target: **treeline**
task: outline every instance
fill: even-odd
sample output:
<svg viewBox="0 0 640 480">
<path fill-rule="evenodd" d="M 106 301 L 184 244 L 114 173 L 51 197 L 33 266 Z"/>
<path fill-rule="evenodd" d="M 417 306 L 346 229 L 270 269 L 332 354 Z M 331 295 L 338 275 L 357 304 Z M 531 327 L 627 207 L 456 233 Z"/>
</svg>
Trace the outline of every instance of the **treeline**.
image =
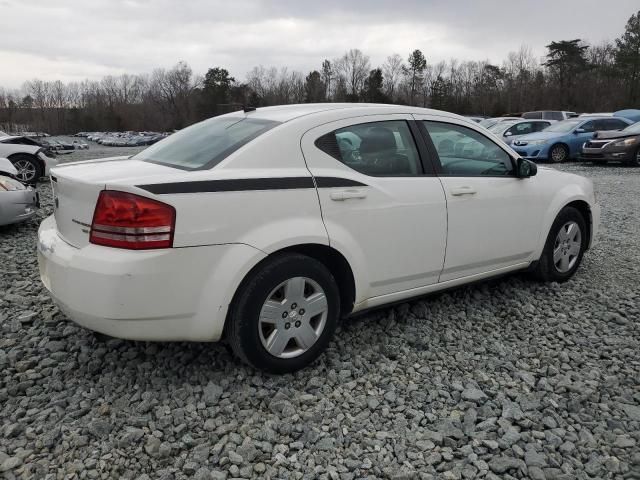
<svg viewBox="0 0 640 480">
<path fill-rule="evenodd" d="M 547 55 L 538 60 L 527 46 L 510 53 L 500 66 L 485 62 L 451 60 L 447 62 L 430 63 L 421 50 L 416 49 L 406 57 L 396 54 L 389 56 L 382 65 L 373 66 L 366 54 L 357 49 L 351 49 L 339 58 L 323 61 L 317 70 L 306 73 L 283 68 L 257 66 L 242 80 L 237 80 L 223 67 L 210 68 L 204 76 L 196 75 L 186 63 L 180 62 L 171 69 L 157 69 L 147 75 L 106 76 L 99 81 L 70 82 L 33 80 L 26 82 L 20 90 L 13 91 L 0 88 L 0 130 L 24 129 L 57 133 L 100 130 L 148 130 L 165 131 L 184 127 L 199 120 L 238 109 L 245 105 L 258 106 L 310 102 L 368 102 L 408 104 L 445 110 L 457 113 L 493 116 L 539 109 L 558 109 L 582 112 L 601 112 L 629 108 L 640 108 L 640 10 L 628 20 L 624 33 L 612 43 L 590 45 L 581 39 L 555 41 L 546 46 Z"/>
</svg>

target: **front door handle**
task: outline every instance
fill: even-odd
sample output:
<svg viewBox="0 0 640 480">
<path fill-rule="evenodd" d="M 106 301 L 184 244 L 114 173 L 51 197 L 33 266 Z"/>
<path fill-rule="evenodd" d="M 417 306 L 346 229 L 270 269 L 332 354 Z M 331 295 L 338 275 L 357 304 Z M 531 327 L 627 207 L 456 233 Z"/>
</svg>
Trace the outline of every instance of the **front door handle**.
<svg viewBox="0 0 640 480">
<path fill-rule="evenodd" d="M 344 201 L 350 199 L 362 199 L 366 198 L 366 193 L 364 190 L 356 189 L 351 189 L 347 190 L 343 190 L 331 192 L 330 198 L 335 201 Z"/>
<path fill-rule="evenodd" d="M 456 196 L 469 195 L 473 195 L 477 193 L 477 192 L 473 187 L 469 186 L 462 186 L 460 187 L 452 188 L 451 191 L 451 195 Z"/>
</svg>

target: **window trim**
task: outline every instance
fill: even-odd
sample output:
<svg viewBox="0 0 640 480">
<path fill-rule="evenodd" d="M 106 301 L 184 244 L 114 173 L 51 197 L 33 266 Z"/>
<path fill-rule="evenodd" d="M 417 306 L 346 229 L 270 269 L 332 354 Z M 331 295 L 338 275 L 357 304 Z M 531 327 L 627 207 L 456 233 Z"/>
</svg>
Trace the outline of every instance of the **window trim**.
<svg viewBox="0 0 640 480">
<path fill-rule="evenodd" d="M 371 121 L 366 121 L 351 123 L 342 127 L 335 128 L 316 137 L 312 142 L 314 147 L 328 157 L 344 166 L 357 174 L 372 178 L 388 179 L 401 178 L 409 178 L 432 177 L 437 176 L 427 146 L 415 120 L 403 118 L 390 118 Z M 406 122 L 409 132 L 416 148 L 416 152 L 418 157 L 418 167 L 419 171 L 415 174 L 409 175 L 371 175 L 355 169 L 346 163 L 337 159 L 320 148 L 318 146 L 316 142 L 321 138 L 332 133 L 334 136 L 336 131 L 346 129 L 352 126 L 359 125 L 379 123 L 385 123 L 387 122 Z"/>
<path fill-rule="evenodd" d="M 430 158 L 435 159 L 434 164 L 436 175 L 442 178 L 491 178 L 514 179 L 518 179 L 516 172 L 516 160 L 512 154 L 501 145 L 480 131 L 472 128 L 470 126 L 442 120 L 434 120 L 423 118 L 415 121 L 417 121 L 419 129 L 430 152 Z M 482 136 L 497 146 L 506 153 L 511 162 L 513 174 L 507 175 L 476 175 L 460 174 L 444 175 L 442 172 L 442 164 L 432 139 L 428 132 L 424 122 L 428 122 L 439 123 L 459 127 L 466 128 L 473 131 Z"/>
</svg>

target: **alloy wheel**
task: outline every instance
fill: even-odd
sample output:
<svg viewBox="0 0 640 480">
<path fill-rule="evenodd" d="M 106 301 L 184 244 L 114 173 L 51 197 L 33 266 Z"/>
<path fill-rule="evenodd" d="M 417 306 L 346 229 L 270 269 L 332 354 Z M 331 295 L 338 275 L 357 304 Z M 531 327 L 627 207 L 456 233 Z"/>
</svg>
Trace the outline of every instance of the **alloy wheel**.
<svg viewBox="0 0 640 480">
<path fill-rule="evenodd" d="M 325 327 L 329 309 L 325 293 L 318 283 L 311 279 L 304 277 L 294 277 L 283 282 L 274 289 L 268 296 L 262 307 L 259 318 L 259 334 L 262 345 L 273 356 L 279 358 L 291 358 L 299 356 L 308 350 L 316 343 Z"/>
<path fill-rule="evenodd" d="M 578 259 L 582 245 L 582 237 L 579 225 L 574 221 L 569 221 L 562 226 L 557 235 L 555 240 L 553 252 L 553 260 L 555 267 L 559 273 L 566 273 L 572 269 Z"/>
<path fill-rule="evenodd" d="M 31 162 L 27 160 L 20 159 L 13 164 L 17 171 L 16 177 L 21 181 L 27 183 L 33 181 L 36 175 L 36 169 L 35 165 Z"/>
<path fill-rule="evenodd" d="M 557 146 L 552 149 L 551 154 L 551 158 L 554 163 L 559 163 L 565 160 L 566 154 L 566 152 L 564 148 L 560 146 Z"/>
</svg>

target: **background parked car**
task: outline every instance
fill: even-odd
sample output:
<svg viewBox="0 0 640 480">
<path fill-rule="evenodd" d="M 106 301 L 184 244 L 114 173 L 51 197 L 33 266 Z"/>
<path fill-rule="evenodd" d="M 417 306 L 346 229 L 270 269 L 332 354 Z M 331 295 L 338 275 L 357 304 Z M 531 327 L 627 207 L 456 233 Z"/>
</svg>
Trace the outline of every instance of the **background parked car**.
<svg viewBox="0 0 640 480">
<path fill-rule="evenodd" d="M 519 117 L 495 117 L 491 118 L 488 118 L 483 120 L 478 124 L 486 128 L 489 128 L 494 125 L 501 122 L 510 121 L 521 120 L 521 118 Z"/>
<path fill-rule="evenodd" d="M 0 226 L 21 222 L 27 220 L 36 214 L 39 206 L 38 195 L 34 189 L 26 186 L 16 179 L 17 170 L 10 160 L 4 158 L 0 158 Z"/>
<path fill-rule="evenodd" d="M 536 111 L 526 112 L 522 114 L 522 118 L 527 119 L 542 119 L 560 121 L 579 116 L 577 113 L 569 111 L 550 111 Z"/>
<path fill-rule="evenodd" d="M 36 145 L 28 145 L 20 143 L 8 143 L 12 137 L 4 137 L 0 139 L 0 158 L 6 158 L 10 160 L 17 169 L 16 177 L 22 182 L 31 184 L 35 184 L 40 177 L 49 175 L 49 169 L 58 164 L 57 160 L 47 154 L 44 148 Z"/>
<path fill-rule="evenodd" d="M 543 131 L 523 136 L 513 142 L 513 147 L 520 156 L 533 160 L 549 160 L 555 163 L 559 163 L 569 159 L 576 159 L 580 154 L 582 146 L 587 140 L 591 139 L 596 131 L 621 130 L 634 122 L 623 118 L 604 117 L 595 119 L 589 118 L 584 119 L 576 118 L 555 123 Z"/>
<path fill-rule="evenodd" d="M 582 152 L 580 159 L 597 163 L 605 163 L 609 161 L 615 161 L 624 163 L 633 166 L 640 167 L 640 121 L 620 131 L 602 131 L 596 132 L 594 138 L 588 141 L 583 145 Z"/>
<path fill-rule="evenodd" d="M 502 139 L 506 143 L 510 145 L 517 139 L 525 135 L 541 131 L 551 125 L 555 121 L 547 120 L 521 120 L 517 121 L 507 121 L 498 123 L 489 128 L 490 131 Z"/>
</svg>

